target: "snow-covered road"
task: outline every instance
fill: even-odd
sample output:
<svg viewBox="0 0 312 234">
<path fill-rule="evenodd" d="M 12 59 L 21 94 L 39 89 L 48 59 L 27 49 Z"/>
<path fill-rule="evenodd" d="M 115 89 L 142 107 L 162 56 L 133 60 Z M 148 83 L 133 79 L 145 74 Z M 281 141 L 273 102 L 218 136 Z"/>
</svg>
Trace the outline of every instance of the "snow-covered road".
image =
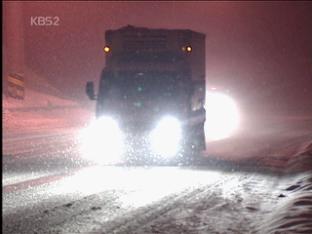
<svg viewBox="0 0 312 234">
<path fill-rule="evenodd" d="M 111 166 L 100 166 L 83 161 L 79 147 L 79 132 L 89 117 L 83 109 L 58 109 L 36 113 L 20 112 L 15 113 L 7 112 L 3 140 L 3 194 L 3 233 L 161 233 L 293 233 L 297 230 L 312 234 L 312 206 L 311 202 L 312 166 L 312 118 L 271 118 L 266 121 L 262 118 L 251 118 L 235 136 L 215 142 L 207 142 L 207 149 L 202 158 L 192 165 L 184 166 L 129 166 L 125 165 Z"/>
<path fill-rule="evenodd" d="M 200 168 L 154 167 L 145 168 L 101 167 L 90 166 L 82 168 L 70 173 L 61 173 L 42 176 L 31 181 L 27 181 L 5 185 L 3 199 L 3 233 L 85 233 L 89 232 L 112 233 L 247 233 L 256 232 L 259 219 L 269 212 L 278 201 L 281 190 L 279 186 L 281 181 L 279 175 L 268 175 L 246 172 L 231 172 L 220 168 L 212 170 L 209 166 Z"/>
<path fill-rule="evenodd" d="M 31 135 L 27 137 L 6 139 L 4 143 L 3 172 L 3 233 L 168 233 L 266 233 L 262 230 L 271 230 L 263 223 L 287 197 L 287 187 L 295 183 L 296 179 L 304 177 L 306 173 L 286 176 L 278 173 L 269 172 L 255 167 L 238 167 L 231 163 L 227 163 L 210 158 L 202 159 L 199 164 L 185 167 L 164 167 L 150 166 L 146 167 L 132 166 L 99 166 L 86 163 L 80 160 L 75 139 L 75 132 L 64 132 L 40 135 Z"/>
</svg>

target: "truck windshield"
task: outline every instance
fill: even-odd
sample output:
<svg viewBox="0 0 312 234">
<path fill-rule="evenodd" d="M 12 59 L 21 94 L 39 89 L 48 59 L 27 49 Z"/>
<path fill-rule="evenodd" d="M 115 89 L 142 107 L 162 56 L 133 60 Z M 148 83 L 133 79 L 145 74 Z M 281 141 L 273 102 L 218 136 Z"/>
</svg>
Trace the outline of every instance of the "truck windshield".
<svg viewBox="0 0 312 234">
<path fill-rule="evenodd" d="M 170 98 L 178 96 L 187 94 L 190 88 L 187 81 L 183 76 L 179 76 L 172 72 L 162 73 L 153 72 L 145 73 L 129 73 L 125 72 L 117 76 L 104 78 L 102 80 L 100 90 L 100 98 L 107 98 L 105 97 L 113 98 L 122 99 L 126 101 L 142 99 L 156 100 L 163 99 L 170 100 Z"/>
<path fill-rule="evenodd" d="M 146 63 L 150 62 L 165 63 L 178 62 L 182 60 L 184 56 L 182 56 L 177 53 L 165 51 L 154 53 L 156 52 L 137 51 L 133 51 L 131 52 L 123 53 L 118 55 L 116 57 L 118 64 L 131 63 L 135 62 Z"/>
</svg>

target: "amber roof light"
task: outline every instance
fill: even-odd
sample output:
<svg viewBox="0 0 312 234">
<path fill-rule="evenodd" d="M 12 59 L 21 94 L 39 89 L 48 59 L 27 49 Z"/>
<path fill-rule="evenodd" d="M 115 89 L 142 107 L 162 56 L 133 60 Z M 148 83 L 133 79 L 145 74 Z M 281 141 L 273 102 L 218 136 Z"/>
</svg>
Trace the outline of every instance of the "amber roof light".
<svg viewBox="0 0 312 234">
<path fill-rule="evenodd" d="M 105 53 L 111 52 L 109 51 L 111 50 L 109 46 L 105 46 L 103 49 Z"/>
<path fill-rule="evenodd" d="M 192 51 L 192 47 L 188 45 L 189 46 L 183 46 L 182 49 L 184 52 L 191 52 Z"/>
</svg>

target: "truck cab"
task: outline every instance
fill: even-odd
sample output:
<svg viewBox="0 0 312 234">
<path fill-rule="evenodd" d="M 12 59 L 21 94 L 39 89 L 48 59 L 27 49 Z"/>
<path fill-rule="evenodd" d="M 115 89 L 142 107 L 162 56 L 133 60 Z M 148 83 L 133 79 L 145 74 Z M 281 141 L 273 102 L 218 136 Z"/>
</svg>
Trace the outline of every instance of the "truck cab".
<svg viewBox="0 0 312 234">
<path fill-rule="evenodd" d="M 118 123 L 118 127 L 125 135 L 126 145 L 136 149 L 147 148 L 174 148 L 174 150 L 151 150 L 157 155 L 180 155 L 187 151 L 199 151 L 205 149 L 205 137 L 204 133 L 205 111 L 204 107 L 205 93 L 205 35 L 200 33 L 188 30 L 152 29 L 128 26 L 115 30 L 108 30 L 105 34 L 106 45 L 104 49 L 106 56 L 106 62 L 101 74 L 97 95 L 95 95 L 92 81 L 86 84 L 86 91 L 90 99 L 96 100 L 96 116 L 99 120 L 104 116 L 108 116 Z M 173 147 L 176 143 L 180 147 Z"/>
</svg>

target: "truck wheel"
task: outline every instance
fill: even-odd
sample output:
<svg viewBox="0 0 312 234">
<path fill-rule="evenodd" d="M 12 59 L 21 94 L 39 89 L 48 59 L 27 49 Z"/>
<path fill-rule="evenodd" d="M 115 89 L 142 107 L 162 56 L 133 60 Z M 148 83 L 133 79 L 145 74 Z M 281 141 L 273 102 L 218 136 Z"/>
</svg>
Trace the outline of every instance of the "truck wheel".
<svg viewBox="0 0 312 234">
<path fill-rule="evenodd" d="M 195 152 L 199 152 L 204 150 L 206 149 L 205 136 L 204 128 L 204 124 L 200 124 L 200 125 L 195 127 L 194 132 L 194 138 L 192 142 L 192 148 Z"/>
<path fill-rule="evenodd" d="M 183 153 L 183 159 L 186 163 L 191 164 L 193 164 L 199 161 L 200 161 L 201 156 L 201 152 L 205 150 L 206 148 L 205 140 L 205 136 L 203 124 L 199 124 L 201 125 L 194 126 L 194 127 L 190 132 L 189 138 L 188 139 L 186 143 L 185 141 L 185 145 Z"/>
</svg>

